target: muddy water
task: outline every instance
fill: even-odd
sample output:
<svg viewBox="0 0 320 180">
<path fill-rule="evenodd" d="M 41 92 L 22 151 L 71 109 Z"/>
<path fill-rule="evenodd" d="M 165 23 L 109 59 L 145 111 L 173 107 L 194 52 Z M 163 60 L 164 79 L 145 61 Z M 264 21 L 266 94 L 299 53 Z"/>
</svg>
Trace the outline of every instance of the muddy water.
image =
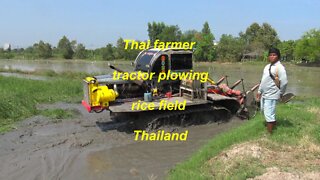
<svg viewBox="0 0 320 180">
<path fill-rule="evenodd" d="M 29 71 L 48 70 L 52 70 L 58 73 L 67 71 L 76 72 L 99 73 L 109 73 L 113 71 L 108 67 L 108 63 L 115 64 L 120 68 L 125 69 L 123 70 L 129 71 L 132 69 L 131 62 L 125 61 L 117 62 L 119 61 L 108 61 L 110 62 L 102 61 L 93 61 L 71 60 L 0 60 L 0 69 L 12 69 L 24 71 Z"/>
<path fill-rule="evenodd" d="M 74 60 L 60 60 L 56 61 L 50 60 L 37 60 L 33 61 L 27 60 L 0 60 L 0 69 L 16 69 L 24 71 L 51 70 L 58 72 L 70 71 L 77 72 L 83 72 L 105 74 L 113 72 L 108 66 L 108 63 L 114 64 L 118 67 L 126 71 L 132 71 L 133 67 L 130 64 L 130 62 L 120 61 L 122 62 L 112 61 L 108 62 L 98 61 L 91 61 L 93 62 Z M 202 71 L 208 71 L 211 77 L 216 80 L 225 75 L 229 75 L 229 83 L 232 83 L 239 79 L 243 78 L 246 90 L 260 81 L 262 72 L 264 65 L 236 64 L 205 63 L 195 63 L 195 70 Z M 291 92 L 297 95 L 304 96 L 320 96 L 320 83 L 317 79 L 320 73 L 320 68 L 316 67 L 304 67 L 286 64 L 287 73 L 289 82 L 287 92 Z M 243 89 L 239 85 L 238 88 Z"/>
<path fill-rule="evenodd" d="M 35 80 L 41 80 L 43 81 L 51 79 L 48 77 L 34 75 L 26 74 L 17 73 L 5 72 L 0 72 L 0 75 L 7 77 L 15 77 L 28 79 Z"/>
<path fill-rule="evenodd" d="M 22 122 L 14 131 L 0 135 L 0 175 L 0 179 L 151 179 L 155 177 L 158 179 L 163 179 L 169 170 L 176 164 L 185 160 L 208 140 L 218 134 L 242 123 L 243 121 L 236 119 L 232 119 L 227 123 L 192 126 L 178 131 L 190 130 L 187 141 L 181 142 L 156 142 L 134 141 L 134 135 L 105 128 L 105 127 L 110 121 L 108 112 L 97 114 L 87 114 L 80 105 L 74 104 L 57 103 L 52 105 L 40 105 L 40 109 L 62 108 L 67 109 L 74 109 L 78 114 L 76 118 L 72 119 L 67 119 L 57 123 L 43 116 L 38 116 L 30 118 Z"/>
</svg>

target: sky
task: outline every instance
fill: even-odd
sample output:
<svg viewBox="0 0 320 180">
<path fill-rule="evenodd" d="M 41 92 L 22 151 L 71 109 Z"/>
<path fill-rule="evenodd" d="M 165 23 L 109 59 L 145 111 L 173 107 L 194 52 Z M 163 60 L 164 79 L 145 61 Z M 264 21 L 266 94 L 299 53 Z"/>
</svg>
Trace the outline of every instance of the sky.
<svg viewBox="0 0 320 180">
<path fill-rule="evenodd" d="M 118 38 L 141 40 L 148 40 L 147 26 L 148 22 L 163 22 L 168 25 L 178 25 L 182 32 L 193 29 L 201 31 L 205 20 L 209 23 L 212 32 L 218 42 L 222 34 L 229 34 L 237 36 L 240 31 L 243 31 L 254 22 L 261 24 L 265 21 L 277 30 L 280 40 L 294 40 L 298 39 L 307 31 L 313 28 L 320 28 L 320 0 L 270 0 L 266 1 L 252 0 L 175 0 L 163 0 L 159 1 L 143 0 L 60 0 L 0 0 L 0 47 L 6 43 L 10 43 L 13 48 L 26 47 L 30 46 L 42 40 L 56 46 L 59 40 L 64 34 L 71 40 L 77 40 L 78 43 L 83 43 L 86 47 L 90 49 L 104 46 L 109 43 L 115 44 Z"/>
</svg>

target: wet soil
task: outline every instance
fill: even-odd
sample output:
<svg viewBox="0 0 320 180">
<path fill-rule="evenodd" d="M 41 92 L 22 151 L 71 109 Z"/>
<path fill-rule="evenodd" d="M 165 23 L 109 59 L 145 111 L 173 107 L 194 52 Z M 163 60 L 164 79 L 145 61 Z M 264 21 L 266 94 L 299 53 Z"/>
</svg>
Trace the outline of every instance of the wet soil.
<svg viewBox="0 0 320 180">
<path fill-rule="evenodd" d="M 43 116 L 35 116 L 25 120 L 18 125 L 16 129 L 10 132 L 0 135 L 0 179 L 113 179 L 164 179 L 169 170 L 176 164 L 185 160 L 195 152 L 210 139 L 216 135 L 233 127 L 237 126 L 244 122 L 233 117 L 229 122 L 223 123 L 216 123 L 180 128 L 179 131 L 189 130 L 188 141 L 173 141 L 169 142 L 149 141 L 134 141 L 134 134 L 125 132 L 118 131 L 116 127 L 124 125 L 112 123 L 108 112 L 88 114 L 80 105 L 76 104 L 57 103 L 49 105 L 40 105 L 38 109 L 53 109 L 58 108 L 74 110 L 78 114 L 75 118 L 56 121 Z"/>
</svg>

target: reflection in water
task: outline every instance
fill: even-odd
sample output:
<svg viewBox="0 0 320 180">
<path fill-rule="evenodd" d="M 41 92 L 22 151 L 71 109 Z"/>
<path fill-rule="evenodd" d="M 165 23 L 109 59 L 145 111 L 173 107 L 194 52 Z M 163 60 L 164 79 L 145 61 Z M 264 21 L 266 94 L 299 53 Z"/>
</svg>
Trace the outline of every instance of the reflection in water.
<svg viewBox="0 0 320 180">
<path fill-rule="evenodd" d="M 58 73 L 66 71 L 76 72 L 99 73 L 105 73 L 103 72 L 109 73 L 113 71 L 108 67 L 108 63 L 115 64 L 120 67 L 127 71 L 132 71 L 132 67 L 129 62 L 123 61 L 119 63 L 115 61 L 108 61 L 110 62 L 102 61 L 90 61 L 70 60 L 0 60 L 0 69 L 15 69 L 23 71 L 29 71 L 48 70 L 52 70 Z"/>
<path fill-rule="evenodd" d="M 24 71 L 53 70 L 58 73 L 66 71 L 105 74 L 114 72 L 108 66 L 109 62 L 126 71 L 133 71 L 133 68 L 130 64 L 131 61 L 123 61 L 119 62 L 115 61 L 92 61 L 70 60 L 0 60 L 0 69 L 16 69 Z M 201 63 L 202 64 L 197 63 L 194 68 L 197 71 L 208 71 L 211 78 L 216 80 L 225 75 L 228 75 L 228 79 L 230 84 L 242 78 L 244 79 L 245 89 L 247 90 L 260 81 L 264 65 L 237 64 Z M 286 67 L 289 82 L 287 92 L 291 92 L 297 95 L 306 96 L 320 96 L 320 82 L 314 78 L 319 76 L 320 68 L 314 67 L 303 67 L 287 64 Z M 240 84 L 237 89 L 242 89 Z"/>
</svg>

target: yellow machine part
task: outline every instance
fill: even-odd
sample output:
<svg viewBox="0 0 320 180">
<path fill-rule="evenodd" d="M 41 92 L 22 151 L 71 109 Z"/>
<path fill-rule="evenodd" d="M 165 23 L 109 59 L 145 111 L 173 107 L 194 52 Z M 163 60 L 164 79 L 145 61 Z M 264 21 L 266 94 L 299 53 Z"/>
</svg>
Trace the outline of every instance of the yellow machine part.
<svg viewBox="0 0 320 180">
<path fill-rule="evenodd" d="M 85 80 L 88 84 L 88 90 L 90 101 L 89 103 L 91 107 L 98 106 L 104 107 L 108 107 L 110 101 L 114 101 L 119 94 L 115 91 L 113 89 L 109 89 L 106 85 L 100 85 L 94 80 L 96 79 L 92 77 L 89 77 L 85 78 Z"/>
</svg>

